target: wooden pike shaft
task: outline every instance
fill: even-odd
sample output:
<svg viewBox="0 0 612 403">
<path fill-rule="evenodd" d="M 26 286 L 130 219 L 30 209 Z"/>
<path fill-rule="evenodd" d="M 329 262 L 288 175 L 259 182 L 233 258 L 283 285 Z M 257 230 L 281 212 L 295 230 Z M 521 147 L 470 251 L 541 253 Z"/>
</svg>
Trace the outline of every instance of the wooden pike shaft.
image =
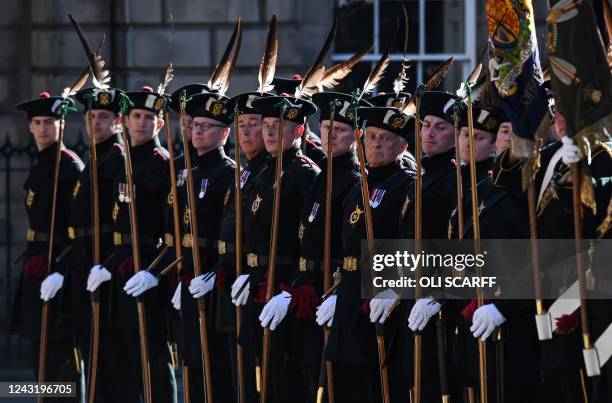
<svg viewBox="0 0 612 403">
<path fill-rule="evenodd" d="M 165 115 L 166 119 L 167 137 L 167 144 L 169 155 L 170 176 L 171 180 L 170 192 L 172 200 L 173 226 L 174 237 L 173 238 L 176 259 L 180 259 L 177 263 L 177 275 L 179 283 L 181 282 L 180 276 L 183 264 L 182 263 L 183 250 L 180 240 L 180 217 L 178 201 L 178 194 L 176 185 L 177 180 L 174 151 L 171 126 L 170 113 L 167 111 Z M 185 403 L 189 403 L 190 389 L 188 378 L 188 368 L 183 364 L 183 377 L 184 399 Z"/>
<path fill-rule="evenodd" d="M 459 239 L 463 239 L 464 229 L 463 201 L 463 191 L 462 180 L 461 163 L 458 146 L 459 142 L 459 115 L 458 109 L 456 106 L 454 116 L 454 130 L 455 144 L 456 178 L 457 200 L 457 206 L 458 228 Z"/>
<path fill-rule="evenodd" d="M 470 171 L 471 193 L 473 229 L 475 244 L 476 254 L 480 254 L 480 235 L 478 211 L 478 197 L 474 140 L 473 113 L 471 93 L 468 90 L 468 111 L 467 115 L 468 121 L 470 159 Z M 485 342 L 480 339 L 478 340 L 479 351 L 480 392 L 482 403 L 487 403 L 487 384 L 486 361 L 486 347 Z M 484 290 L 479 286 L 477 293 L 477 303 L 478 307 L 483 306 L 484 296 Z M 481 276 L 481 270 L 478 270 L 478 276 Z"/>
<path fill-rule="evenodd" d="M 201 264 L 200 253 L 198 243 L 199 238 L 197 216 L 195 191 L 193 187 L 193 180 L 191 156 L 187 139 L 184 130 L 182 130 L 183 149 L 185 161 L 185 168 L 187 175 L 188 208 L 190 220 L 190 225 L 192 241 L 192 249 L 194 276 L 196 277 L 201 275 Z M 202 358 L 204 370 L 204 384 L 207 401 L 209 403 L 213 403 L 212 384 L 212 378 L 207 329 L 206 328 L 206 319 L 205 302 L 204 297 L 199 297 L 197 302 L 199 317 L 200 340 L 202 353 Z M 185 101 L 181 100 L 181 121 L 184 121 L 185 111 Z"/>
<path fill-rule="evenodd" d="M 90 148 L 90 169 L 91 191 L 92 206 L 93 236 L 92 240 L 93 244 L 93 265 L 99 264 L 101 259 L 100 244 L 100 224 L 99 203 L 97 155 L 93 130 L 92 102 L 90 98 L 88 102 L 87 125 L 88 123 L 87 131 L 89 136 Z M 89 376 L 88 389 L 88 403 L 93 403 L 95 394 L 96 384 L 99 346 L 100 318 L 100 291 L 99 288 L 91 294 L 92 313 L 91 336 L 91 343 L 89 365 L 90 367 L 88 372 Z"/>
<path fill-rule="evenodd" d="M 534 287 L 536 309 L 536 313 L 540 315 L 544 313 L 542 294 L 540 263 L 538 239 L 536 205 L 536 200 L 534 183 L 530 182 L 527 189 L 528 195 L 528 207 L 530 231 L 530 241 L 532 256 L 532 268 Z"/>
<path fill-rule="evenodd" d="M 573 209 L 575 237 L 576 255 L 576 267 L 579 284 L 580 308 L 581 325 L 583 336 L 583 343 L 584 349 L 592 349 L 592 345 L 590 335 L 590 327 L 587 301 L 586 280 L 584 254 L 581 241 L 583 236 L 582 207 L 580 194 L 581 190 L 581 169 L 580 162 L 571 164 Z"/>
<path fill-rule="evenodd" d="M 60 166 L 63 139 L 63 135 L 65 124 L 64 118 L 61 118 L 60 124 L 55 163 L 54 172 L 53 188 L 50 223 L 49 230 L 49 237 L 47 267 L 47 274 L 51 273 L 51 267 L 53 260 L 53 252 L 55 236 L 55 231 L 58 187 L 59 182 Z M 39 356 L 39 369 L 38 367 L 39 382 L 45 382 L 46 376 L 46 362 L 48 334 L 49 306 L 49 302 L 43 301 L 42 306 L 41 329 Z M 39 403 L 44 402 L 44 396 L 37 399 Z"/>
<path fill-rule="evenodd" d="M 234 113 L 235 145 L 235 187 L 235 261 L 236 279 L 242 274 L 242 216 L 241 193 L 241 166 L 240 143 L 238 123 L 238 110 L 236 106 Z M 245 385 L 244 362 L 244 355 L 242 346 L 236 342 L 237 350 L 237 363 L 238 393 L 239 403 L 243 403 L 245 398 Z M 236 336 L 238 340 L 240 334 L 240 330 L 242 319 L 242 306 L 236 306 Z"/>
<path fill-rule="evenodd" d="M 283 140 L 284 106 L 281 110 L 277 144 L 278 144 L 276 160 L 275 182 L 273 208 L 272 227 L 272 232 L 269 257 L 268 274 L 266 289 L 266 303 L 269 302 L 273 295 L 275 277 L 277 244 L 280 210 L 282 179 Z M 260 396 L 260 403 L 266 403 L 268 392 L 269 358 L 270 336 L 270 328 L 265 326 L 263 334 L 262 369 L 262 386 Z"/>
<path fill-rule="evenodd" d="M 328 290 L 331 285 L 331 218 L 332 202 L 333 180 L 333 154 L 332 141 L 334 128 L 335 108 L 335 104 L 332 104 L 329 119 L 329 127 L 327 141 L 327 158 L 326 165 L 327 171 L 325 201 L 325 218 L 324 229 L 325 233 L 323 263 L 323 282 L 324 290 Z M 330 403 L 334 403 L 333 370 L 332 362 L 325 360 L 325 366 L 328 401 Z M 329 327 L 324 326 L 324 350 L 326 347 L 330 332 Z"/>
<path fill-rule="evenodd" d="M 416 166 L 415 189 L 415 250 L 418 254 L 421 248 L 422 232 L 422 165 L 421 156 L 422 152 L 421 147 L 421 125 L 419 113 L 420 105 L 420 96 L 415 96 L 415 104 L 417 112 L 415 122 L 415 158 Z M 413 395 L 415 403 L 420 403 L 421 399 L 421 372 L 422 338 L 421 334 L 416 333 L 414 341 L 414 376 Z M 421 275 L 421 268 L 418 264 L 415 270 L 416 287 L 415 288 L 415 300 L 420 299 L 422 290 L 419 283 Z"/>
<path fill-rule="evenodd" d="M 363 146 L 359 137 L 359 130 L 355 126 L 354 134 L 357 145 L 357 149 L 360 171 L 360 179 L 362 198 L 365 215 L 368 250 L 368 257 L 372 252 L 374 237 L 374 233 L 372 213 L 370 203 L 369 190 L 367 180 L 367 174 L 365 168 L 365 154 Z M 388 381 L 388 373 L 386 365 L 384 365 L 386 348 L 385 350 L 384 336 L 377 332 L 376 335 L 381 386 L 384 403 L 389 403 L 390 399 L 390 393 Z"/>
<path fill-rule="evenodd" d="M 129 199 L 129 211 L 132 242 L 132 252 L 135 272 L 139 271 L 141 267 L 141 260 L 139 244 L 139 231 L 137 219 L 137 204 L 135 192 L 131 154 L 131 143 L 128 135 L 124 117 L 122 125 L 122 134 L 125 146 L 125 164 L 127 183 L 128 187 L 127 192 Z M 138 317 L 141 359 L 143 374 L 144 397 L 145 403 L 152 403 L 150 376 L 150 365 L 147 336 L 147 327 L 144 303 L 139 296 L 136 301 Z"/>
</svg>

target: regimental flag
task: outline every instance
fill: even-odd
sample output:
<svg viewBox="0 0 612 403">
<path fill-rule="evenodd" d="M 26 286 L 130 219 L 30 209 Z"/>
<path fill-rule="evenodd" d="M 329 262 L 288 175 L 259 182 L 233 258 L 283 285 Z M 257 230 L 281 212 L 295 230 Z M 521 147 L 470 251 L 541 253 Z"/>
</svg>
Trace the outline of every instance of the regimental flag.
<svg viewBox="0 0 612 403">
<path fill-rule="evenodd" d="M 547 17 L 548 27 L 548 48 L 551 71 L 551 82 L 555 94 L 556 108 L 565 117 L 567 133 L 580 147 L 586 162 L 590 161 L 590 154 L 603 142 L 609 141 L 612 132 L 611 99 L 611 76 L 605 46 L 598 27 L 592 1 L 550 0 L 550 10 Z M 583 202 L 587 202 L 583 191 Z"/>
<path fill-rule="evenodd" d="M 536 156 L 536 134 L 547 112 L 547 101 L 539 58 L 533 10 L 531 0 L 487 0 L 486 7 L 489 44 L 489 69 L 492 83 L 505 113 L 512 123 L 513 129 L 513 152 L 519 156 L 528 158 Z"/>
</svg>

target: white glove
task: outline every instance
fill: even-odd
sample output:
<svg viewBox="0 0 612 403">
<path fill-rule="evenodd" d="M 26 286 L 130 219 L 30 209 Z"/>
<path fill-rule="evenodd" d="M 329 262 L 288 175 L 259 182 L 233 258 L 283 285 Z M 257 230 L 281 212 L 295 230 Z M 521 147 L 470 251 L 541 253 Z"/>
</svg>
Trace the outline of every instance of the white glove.
<svg viewBox="0 0 612 403">
<path fill-rule="evenodd" d="M 472 324 L 470 330 L 475 338 L 481 337 L 481 340 L 484 341 L 488 338 L 496 327 L 504 323 L 506 319 L 499 311 L 494 304 L 490 303 L 490 304 L 483 305 L 474 312 Z"/>
<path fill-rule="evenodd" d="M 44 281 L 41 283 L 40 292 L 40 298 L 46 302 L 53 298 L 62 287 L 63 286 L 64 276 L 56 272 L 54 272 L 46 277 Z"/>
<path fill-rule="evenodd" d="M 427 324 L 430 318 L 437 314 L 441 308 L 441 304 L 433 299 L 434 298 L 431 296 L 417 300 L 412 309 L 408 319 L 408 326 L 413 331 L 422 331 Z"/>
<path fill-rule="evenodd" d="M 171 302 L 174 308 L 178 311 L 180 311 L 181 307 L 181 283 L 179 282 L 173 295 Z"/>
<path fill-rule="evenodd" d="M 569 165 L 580 161 L 579 148 L 569 136 L 565 136 L 561 138 L 563 144 L 561 148 L 561 158 L 564 164 Z"/>
<path fill-rule="evenodd" d="M 265 328 L 269 325 L 271 331 L 275 330 L 277 326 L 287 314 L 288 307 L 291 301 L 291 294 L 283 290 L 280 294 L 274 296 L 264 307 L 259 317 L 261 322 L 261 326 Z"/>
<path fill-rule="evenodd" d="M 238 293 L 246 282 L 250 279 L 248 274 L 242 274 L 235 280 L 231 287 L 231 295 L 232 301 L 236 307 L 246 304 L 250 292 L 248 284 L 244 287 L 239 296 Z"/>
<path fill-rule="evenodd" d="M 216 274 L 206 273 L 194 278 L 190 281 L 189 291 L 194 298 L 198 298 L 202 297 L 212 290 L 214 286 L 215 282 Z M 205 277 L 208 276 L 208 278 Z"/>
<path fill-rule="evenodd" d="M 373 324 L 378 321 L 381 325 L 384 323 L 390 313 L 391 309 L 395 302 L 398 296 L 393 290 L 388 289 L 378 293 L 370 302 L 370 319 Z"/>
<path fill-rule="evenodd" d="M 316 316 L 316 322 L 321 326 L 325 325 L 331 327 L 335 311 L 337 296 L 335 295 L 330 295 L 317 307 Z"/>
<path fill-rule="evenodd" d="M 94 265 L 91 269 L 88 277 L 86 290 L 90 292 L 94 292 L 102 283 L 111 280 L 111 274 L 105 267 L 98 265 Z"/>
<path fill-rule="evenodd" d="M 139 296 L 146 291 L 158 285 L 159 280 L 156 277 L 145 270 L 141 270 L 132 276 L 126 283 L 124 287 L 124 291 L 128 294 L 134 297 L 138 297 Z"/>
</svg>

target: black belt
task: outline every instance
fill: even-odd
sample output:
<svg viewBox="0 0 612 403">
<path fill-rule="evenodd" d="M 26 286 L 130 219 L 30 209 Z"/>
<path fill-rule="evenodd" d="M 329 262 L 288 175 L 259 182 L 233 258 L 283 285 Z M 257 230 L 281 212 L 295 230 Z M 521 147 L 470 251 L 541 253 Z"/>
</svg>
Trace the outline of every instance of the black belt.
<svg viewBox="0 0 612 403">
<path fill-rule="evenodd" d="M 131 244 L 132 242 L 132 235 L 130 234 L 124 234 L 117 232 L 113 232 L 113 244 L 116 246 Z M 149 243 L 153 243 L 154 241 L 152 237 L 150 236 L 142 236 L 144 237 L 140 237 L 140 242 Z"/>
<path fill-rule="evenodd" d="M 37 241 L 40 242 L 47 242 L 49 239 L 49 235 L 48 233 L 38 232 L 28 228 L 27 230 L 26 237 L 28 241 L 33 242 Z"/>
<path fill-rule="evenodd" d="M 298 267 L 300 272 L 313 271 L 317 270 L 322 270 L 323 266 L 323 261 L 317 260 L 310 260 L 300 257 Z M 333 268 L 338 267 L 343 265 L 343 260 L 331 260 L 331 265 L 330 269 L 333 270 Z"/>
<path fill-rule="evenodd" d="M 252 268 L 263 267 L 268 265 L 269 261 L 269 255 L 259 255 L 252 253 L 247 253 L 246 256 L 247 261 L 246 262 L 248 267 Z M 276 264 L 282 265 L 295 263 L 296 259 L 291 256 L 276 256 L 276 261 L 275 259 Z"/>
<path fill-rule="evenodd" d="M 68 230 L 68 237 L 73 240 L 77 238 L 87 237 L 89 236 L 93 236 L 94 231 L 94 227 L 82 227 L 80 228 L 68 227 L 67 232 Z M 113 228 L 112 224 L 108 223 L 100 226 L 100 234 L 106 234 L 111 233 Z"/>
</svg>

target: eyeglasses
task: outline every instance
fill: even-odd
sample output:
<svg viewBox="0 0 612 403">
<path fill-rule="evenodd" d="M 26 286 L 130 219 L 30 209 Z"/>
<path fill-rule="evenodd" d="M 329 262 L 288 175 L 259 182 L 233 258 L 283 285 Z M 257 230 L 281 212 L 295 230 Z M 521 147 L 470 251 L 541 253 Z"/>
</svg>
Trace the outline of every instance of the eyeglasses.
<svg viewBox="0 0 612 403">
<path fill-rule="evenodd" d="M 202 124 L 198 123 L 189 123 L 188 127 L 193 130 L 198 130 L 207 131 L 213 128 L 224 128 L 227 126 L 217 124 L 203 123 Z"/>
</svg>

